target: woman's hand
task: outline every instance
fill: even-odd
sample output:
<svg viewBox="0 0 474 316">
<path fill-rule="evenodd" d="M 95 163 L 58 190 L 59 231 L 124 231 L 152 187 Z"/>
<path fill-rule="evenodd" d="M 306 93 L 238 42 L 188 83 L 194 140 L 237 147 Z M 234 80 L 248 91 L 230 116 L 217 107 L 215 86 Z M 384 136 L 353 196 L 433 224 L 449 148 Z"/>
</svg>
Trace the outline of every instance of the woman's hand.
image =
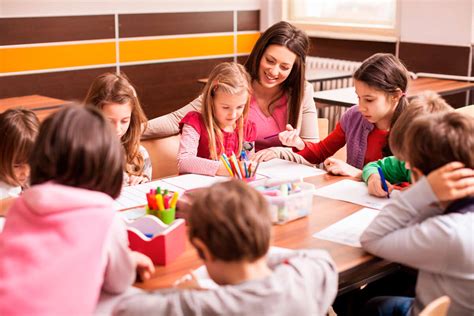
<svg viewBox="0 0 474 316">
<path fill-rule="evenodd" d="M 141 280 L 144 281 L 150 279 L 153 274 L 154 274 L 155 270 L 155 268 L 151 259 L 147 256 L 141 253 L 134 251 L 132 251 L 132 255 L 134 262 L 135 260 L 136 269 L 139 275 Z"/>
<path fill-rule="evenodd" d="M 255 153 L 251 158 L 252 161 L 257 162 L 262 162 L 270 160 L 277 158 L 279 158 L 277 153 L 270 149 L 264 149 Z"/>
<path fill-rule="evenodd" d="M 474 195 L 474 169 L 465 168 L 463 163 L 459 162 L 451 162 L 435 170 L 428 174 L 427 179 L 433 191 L 440 202 L 446 202 Z"/>
<path fill-rule="evenodd" d="M 383 188 L 381 184 L 381 179 L 379 175 L 377 174 L 373 174 L 369 177 L 368 181 L 367 186 L 368 184 L 368 190 L 369 194 L 374 196 L 381 197 L 387 197 L 387 193 Z M 393 191 L 393 187 L 387 180 L 386 183 L 390 194 Z"/>
<path fill-rule="evenodd" d="M 299 134 L 299 130 L 295 129 L 289 124 L 287 124 L 286 127 L 286 131 L 281 132 L 278 136 L 280 141 L 283 145 L 297 148 L 299 150 L 303 150 L 305 146 L 304 141 L 300 138 Z"/>
<path fill-rule="evenodd" d="M 335 174 L 333 175 L 350 176 L 356 178 L 361 179 L 362 174 L 361 170 L 354 167 L 341 160 L 335 158 L 329 157 L 331 158 L 327 158 L 324 162 L 325 169 L 330 173 Z"/>
</svg>

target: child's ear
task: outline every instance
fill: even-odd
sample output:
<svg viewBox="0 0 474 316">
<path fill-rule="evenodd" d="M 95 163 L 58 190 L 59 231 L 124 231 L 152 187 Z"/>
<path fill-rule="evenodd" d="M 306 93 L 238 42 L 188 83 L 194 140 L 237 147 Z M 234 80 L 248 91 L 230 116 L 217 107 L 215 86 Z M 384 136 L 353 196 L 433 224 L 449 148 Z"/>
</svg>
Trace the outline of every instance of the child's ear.
<svg viewBox="0 0 474 316">
<path fill-rule="evenodd" d="M 214 256 L 211 253 L 206 245 L 198 238 L 193 238 L 191 241 L 191 242 L 196 249 L 200 258 L 205 261 L 212 261 L 214 260 Z"/>
<path fill-rule="evenodd" d="M 410 168 L 414 182 L 418 181 L 420 178 L 424 176 L 424 175 L 421 170 L 415 167 L 411 166 Z"/>
</svg>

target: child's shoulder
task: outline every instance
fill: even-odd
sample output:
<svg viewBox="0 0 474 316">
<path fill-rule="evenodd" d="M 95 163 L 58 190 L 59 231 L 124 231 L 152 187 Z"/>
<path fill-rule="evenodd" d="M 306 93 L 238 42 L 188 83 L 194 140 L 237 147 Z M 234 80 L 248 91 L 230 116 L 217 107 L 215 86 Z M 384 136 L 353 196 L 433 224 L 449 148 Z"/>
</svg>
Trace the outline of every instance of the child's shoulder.
<svg viewBox="0 0 474 316">
<path fill-rule="evenodd" d="M 199 132 L 203 129 L 205 129 L 204 121 L 201 113 L 197 111 L 190 111 L 183 117 L 179 124 L 180 130 L 182 130 L 184 124 L 190 125 L 191 126 Z"/>
<path fill-rule="evenodd" d="M 181 122 L 185 121 L 194 120 L 202 121 L 202 114 L 198 111 L 190 111 L 185 115 L 181 121 Z"/>
<path fill-rule="evenodd" d="M 8 198 L 17 197 L 20 195 L 21 191 L 21 187 L 19 186 L 12 186 L 2 181 L 0 181 L 0 200 L 2 200 Z"/>
</svg>

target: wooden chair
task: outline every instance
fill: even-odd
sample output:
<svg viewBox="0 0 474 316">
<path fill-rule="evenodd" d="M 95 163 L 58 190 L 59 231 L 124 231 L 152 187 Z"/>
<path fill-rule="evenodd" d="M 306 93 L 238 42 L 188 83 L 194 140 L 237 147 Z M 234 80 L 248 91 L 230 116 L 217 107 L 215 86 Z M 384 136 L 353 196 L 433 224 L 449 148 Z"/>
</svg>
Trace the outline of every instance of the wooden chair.
<svg viewBox="0 0 474 316">
<path fill-rule="evenodd" d="M 179 142 L 180 136 L 178 135 L 162 138 L 157 138 L 142 140 L 141 143 L 147 150 L 149 154 L 151 160 L 152 166 L 152 179 L 156 179 L 171 176 L 178 175 L 177 158 L 178 151 L 179 147 Z"/>
<path fill-rule="evenodd" d="M 446 316 L 447 314 L 448 309 L 450 305 L 450 298 L 447 296 L 442 296 L 433 301 L 429 304 L 420 312 L 419 316 Z"/>
</svg>

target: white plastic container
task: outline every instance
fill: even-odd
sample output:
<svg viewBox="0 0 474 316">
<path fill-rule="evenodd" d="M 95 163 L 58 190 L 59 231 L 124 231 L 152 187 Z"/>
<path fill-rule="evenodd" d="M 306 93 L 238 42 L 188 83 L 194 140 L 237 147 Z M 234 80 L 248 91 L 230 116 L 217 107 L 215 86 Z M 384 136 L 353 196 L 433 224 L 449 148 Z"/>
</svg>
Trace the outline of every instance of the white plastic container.
<svg viewBox="0 0 474 316">
<path fill-rule="evenodd" d="M 272 196 L 264 195 L 270 205 L 270 211 L 273 223 L 281 224 L 309 215 L 313 206 L 313 201 L 314 185 L 309 183 L 301 182 L 297 184 L 302 190 L 294 193 L 290 192 L 288 196 Z"/>
</svg>

